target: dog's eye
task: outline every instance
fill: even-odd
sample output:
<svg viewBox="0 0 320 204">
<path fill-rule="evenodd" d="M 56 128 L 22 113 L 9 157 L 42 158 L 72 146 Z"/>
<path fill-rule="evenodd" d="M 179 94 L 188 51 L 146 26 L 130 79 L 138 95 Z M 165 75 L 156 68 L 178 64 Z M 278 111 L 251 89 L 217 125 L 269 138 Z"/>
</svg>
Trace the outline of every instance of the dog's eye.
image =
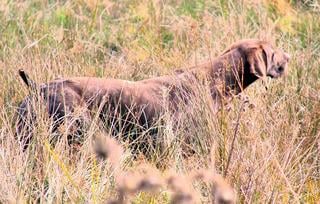
<svg viewBox="0 0 320 204">
<path fill-rule="evenodd" d="M 284 71 L 284 67 L 283 66 L 279 66 L 278 68 L 278 72 L 283 72 Z"/>
</svg>

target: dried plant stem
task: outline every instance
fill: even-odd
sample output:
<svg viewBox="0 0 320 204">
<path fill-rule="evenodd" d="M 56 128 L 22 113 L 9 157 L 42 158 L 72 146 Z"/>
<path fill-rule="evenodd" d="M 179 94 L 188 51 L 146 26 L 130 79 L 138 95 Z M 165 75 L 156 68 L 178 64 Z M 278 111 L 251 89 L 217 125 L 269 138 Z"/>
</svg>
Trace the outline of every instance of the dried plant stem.
<svg viewBox="0 0 320 204">
<path fill-rule="evenodd" d="M 232 159 L 232 154 L 234 149 L 234 145 L 236 138 L 238 134 L 240 124 L 241 114 L 243 109 L 246 102 L 244 101 L 243 101 L 240 107 L 237 120 L 236 125 L 234 130 L 234 134 L 232 140 L 231 146 L 230 149 L 228 156 L 228 158 L 225 170 L 223 174 L 225 178 L 227 175 L 228 171 L 231 159 Z"/>
</svg>

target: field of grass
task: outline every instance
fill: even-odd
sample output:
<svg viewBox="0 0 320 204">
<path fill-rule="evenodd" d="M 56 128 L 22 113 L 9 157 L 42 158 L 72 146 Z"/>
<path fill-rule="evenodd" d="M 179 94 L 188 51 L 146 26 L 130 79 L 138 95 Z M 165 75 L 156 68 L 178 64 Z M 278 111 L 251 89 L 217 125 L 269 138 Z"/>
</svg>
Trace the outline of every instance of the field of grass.
<svg viewBox="0 0 320 204">
<path fill-rule="evenodd" d="M 2 0 L 0 6 L 0 203 L 24 203 L 28 202 L 51 203 L 104 203 L 112 198 L 117 203 L 131 202 L 136 203 L 208 203 L 217 198 L 218 190 L 230 192 L 229 182 L 239 203 L 318 203 L 320 199 L 320 2 L 316 0 L 214 0 L 74 0 L 55 1 L 30 0 L 24 1 Z M 233 99 L 230 111 L 221 111 L 216 115 L 211 115 L 203 100 L 195 104 L 192 122 L 184 121 L 188 128 L 174 133 L 169 122 L 161 135 L 167 146 L 165 155 L 155 151 L 147 162 L 143 155 L 136 160 L 123 143 L 124 153 L 118 145 L 111 142 L 95 126 L 88 134 L 83 146 L 74 150 L 63 140 L 53 147 L 49 145 L 48 121 L 44 115 L 38 123 L 35 140 L 31 148 L 23 153 L 14 137 L 14 114 L 19 103 L 29 92 L 18 76 L 18 69 L 23 68 L 36 82 L 45 82 L 60 76 L 91 76 L 138 80 L 172 73 L 176 69 L 190 67 L 216 56 L 232 43 L 243 38 L 256 38 L 265 39 L 290 53 L 291 59 L 287 77 L 277 80 L 268 80 L 268 91 L 259 80 L 244 92 L 256 106 L 240 112 L 242 100 Z M 100 135 L 110 153 L 108 160 L 96 159 L 91 139 Z M 188 157 L 184 157 L 183 141 L 175 138 L 192 138 L 191 148 L 195 153 Z M 224 180 L 217 175 L 225 175 Z"/>
</svg>

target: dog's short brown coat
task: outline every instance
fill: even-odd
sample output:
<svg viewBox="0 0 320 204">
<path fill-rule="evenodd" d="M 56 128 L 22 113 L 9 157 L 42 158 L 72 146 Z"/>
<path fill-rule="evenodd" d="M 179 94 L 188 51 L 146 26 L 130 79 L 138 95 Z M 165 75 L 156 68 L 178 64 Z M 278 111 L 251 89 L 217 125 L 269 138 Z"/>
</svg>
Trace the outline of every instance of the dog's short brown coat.
<svg viewBox="0 0 320 204">
<path fill-rule="evenodd" d="M 76 134 L 83 124 L 82 121 L 90 121 L 93 112 L 98 115 L 101 120 L 116 130 L 128 131 L 133 126 L 137 126 L 146 129 L 153 125 L 153 124 L 167 108 L 173 115 L 179 112 L 179 104 L 182 103 L 188 105 L 189 98 L 195 95 L 197 86 L 205 84 L 209 87 L 209 95 L 211 95 L 211 106 L 213 111 L 217 110 L 223 99 L 232 97 L 234 95 L 239 93 L 259 78 L 264 78 L 268 76 L 274 78 L 281 77 L 286 70 L 289 58 L 288 54 L 280 50 L 275 50 L 270 43 L 260 40 L 250 39 L 237 42 L 227 49 L 223 54 L 212 61 L 195 67 L 185 71 L 181 71 L 171 76 L 162 76 L 134 82 L 125 80 L 88 77 L 74 77 L 55 80 L 40 86 L 40 96 L 38 102 L 46 104 L 47 112 L 54 122 L 54 131 L 71 116 L 79 106 L 82 110 L 82 117 L 78 120 L 74 120 L 74 124 L 70 126 L 70 134 Z M 35 117 L 31 102 L 34 96 L 28 96 L 21 104 L 19 108 L 16 127 L 17 135 L 25 147 L 28 144 L 31 138 L 34 125 L 33 122 Z"/>
</svg>

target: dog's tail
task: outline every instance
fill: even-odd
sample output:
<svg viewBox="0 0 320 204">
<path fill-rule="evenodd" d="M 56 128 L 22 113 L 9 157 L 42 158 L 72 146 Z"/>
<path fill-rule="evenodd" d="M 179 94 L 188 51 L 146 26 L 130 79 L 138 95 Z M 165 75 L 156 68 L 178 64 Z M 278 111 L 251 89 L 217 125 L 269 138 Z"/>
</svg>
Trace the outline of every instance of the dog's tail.
<svg viewBox="0 0 320 204">
<path fill-rule="evenodd" d="M 37 85 L 36 84 L 33 80 L 32 81 L 28 75 L 27 75 L 23 69 L 20 69 L 19 71 L 19 75 L 22 79 L 23 81 L 27 86 L 29 88 L 32 90 L 36 90 Z"/>
</svg>

